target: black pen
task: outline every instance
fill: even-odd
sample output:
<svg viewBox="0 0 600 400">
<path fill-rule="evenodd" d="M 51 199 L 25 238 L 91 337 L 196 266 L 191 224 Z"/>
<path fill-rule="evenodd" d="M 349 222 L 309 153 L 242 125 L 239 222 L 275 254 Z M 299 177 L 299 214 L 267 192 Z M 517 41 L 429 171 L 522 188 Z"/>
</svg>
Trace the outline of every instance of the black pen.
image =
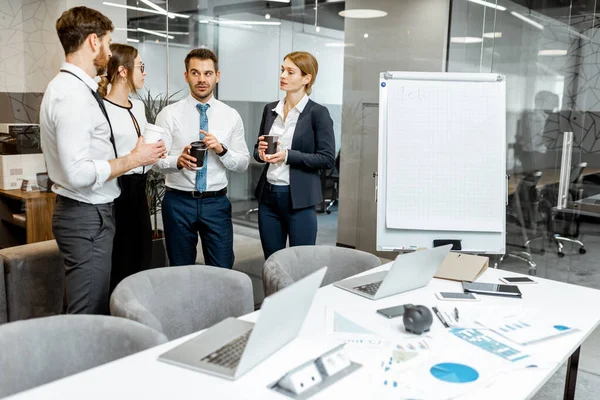
<svg viewBox="0 0 600 400">
<path fill-rule="evenodd" d="M 454 310 L 455 318 L 458 323 L 459 320 L 459 313 L 457 308 L 455 306 Z"/>
<path fill-rule="evenodd" d="M 444 326 L 445 328 L 449 328 L 449 326 L 446 321 L 445 321 L 436 307 L 432 307 L 433 310 L 436 315 L 440 321 Z"/>
</svg>

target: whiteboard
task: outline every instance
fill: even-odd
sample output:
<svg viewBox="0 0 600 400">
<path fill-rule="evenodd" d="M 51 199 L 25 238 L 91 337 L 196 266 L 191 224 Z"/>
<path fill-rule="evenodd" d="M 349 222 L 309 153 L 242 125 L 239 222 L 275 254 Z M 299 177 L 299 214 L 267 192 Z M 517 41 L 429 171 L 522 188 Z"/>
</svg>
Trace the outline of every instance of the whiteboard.
<svg viewBox="0 0 600 400">
<path fill-rule="evenodd" d="M 507 190 L 506 165 L 506 111 L 505 78 L 497 74 L 387 72 L 380 75 L 379 140 L 377 207 L 377 249 L 383 251 L 433 247 L 433 239 L 461 240 L 462 252 L 501 254 L 505 251 L 505 221 Z"/>
</svg>

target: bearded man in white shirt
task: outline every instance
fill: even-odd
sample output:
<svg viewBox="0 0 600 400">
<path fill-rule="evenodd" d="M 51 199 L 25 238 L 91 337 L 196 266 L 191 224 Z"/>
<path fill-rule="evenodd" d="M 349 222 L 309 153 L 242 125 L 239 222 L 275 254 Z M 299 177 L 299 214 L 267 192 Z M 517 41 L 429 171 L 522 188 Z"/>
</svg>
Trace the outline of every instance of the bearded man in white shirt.
<svg viewBox="0 0 600 400">
<path fill-rule="evenodd" d="M 112 247 L 115 230 L 113 201 L 120 193 L 117 177 L 136 167 L 153 164 L 165 153 L 166 149 L 163 143 L 145 144 L 142 137 L 129 155 L 118 157 L 111 126 L 93 78 L 105 72 L 110 54 L 109 45 L 114 27 L 111 21 L 98 11 L 85 7 L 75 7 L 64 12 L 57 21 L 56 29 L 67 58 L 60 72 L 49 84 L 44 95 L 40 111 L 41 143 L 50 178 L 54 183 L 52 189 L 57 195 L 53 219 L 53 232 L 65 264 L 68 313 L 107 314 L 108 310 Z"/>
<path fill-rule="evenodd" d="M 164 128 L 166 132 L 164 138 L 168 153 L 166 159 L 160 161 L 153 167 L 166 173 L 166 191 L 162 206 L 162 214 L 165 232 L 165 238 L 170 266 L 189 265 L 196 263 L 198 233 L 201 240 L 205 265 L 227 268 L 232 268 L 234 262 L 233 245 L 233 230 L 231 218 L 231 204 L 226 196 L 227 190 L 227 170 L 242 173 L 249 166 L 250 156 L 245 140 L 243 123 L 237 111 L 214 98 L 213 91 L 220 78 L 217 56 L 210 50 L 202 48 L 192 50 L 185 59 L 186 71 L 184 75 L 190 89 L 190 95 L 163 109 L 157 117 L 156 124 Z M 190 143 L 201 141 L 207 150 L 203 162 L 189 155 Z"/>
</svg>

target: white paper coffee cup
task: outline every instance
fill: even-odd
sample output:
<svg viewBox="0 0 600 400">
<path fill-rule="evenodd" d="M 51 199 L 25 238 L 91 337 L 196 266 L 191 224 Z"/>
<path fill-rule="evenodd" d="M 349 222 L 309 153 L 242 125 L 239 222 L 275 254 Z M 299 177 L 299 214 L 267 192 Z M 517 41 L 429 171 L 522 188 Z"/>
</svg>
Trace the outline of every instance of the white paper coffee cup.
<svg viewBox="0 0 600 400">
<path fill-rule="evenodd" d="M 155 143 L 162 139 L 165 132 L 164 129 L 159 126 L 151 124 L 147 124 L 146 126 L 143 134 L 145 143 Z"/>
</svg>

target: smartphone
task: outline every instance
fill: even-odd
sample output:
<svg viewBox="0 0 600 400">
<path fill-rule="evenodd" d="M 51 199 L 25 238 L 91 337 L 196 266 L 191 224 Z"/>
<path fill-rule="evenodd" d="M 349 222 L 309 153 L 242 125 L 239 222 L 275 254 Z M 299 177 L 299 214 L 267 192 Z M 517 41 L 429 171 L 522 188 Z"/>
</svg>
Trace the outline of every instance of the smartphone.
<svg viewBox="0 0 600 400">
<path fill-rule="evenodd" d="M 440 300 L 464 301 L 479 301 L 479 300 L 473 293 L 451 292 L 436 292 L 436 297 Z"/>
<path fill-rule="evenodd" d="M 388 318 L 392 318 L 400 316 L 404 314 L 405 309 L 413 305 L 411 304 L 406 304 L 404 305 L 396 306 L 382 309 L 378 309 L 377 312 L 378 313 Z"/>
<path fill-rule="evenodd" d="M 508 284 L 532 284 L 537 283 L 537 282 L 527 277 L 501 277 L 500 280 L 501 281 Z"/>
</svg>

